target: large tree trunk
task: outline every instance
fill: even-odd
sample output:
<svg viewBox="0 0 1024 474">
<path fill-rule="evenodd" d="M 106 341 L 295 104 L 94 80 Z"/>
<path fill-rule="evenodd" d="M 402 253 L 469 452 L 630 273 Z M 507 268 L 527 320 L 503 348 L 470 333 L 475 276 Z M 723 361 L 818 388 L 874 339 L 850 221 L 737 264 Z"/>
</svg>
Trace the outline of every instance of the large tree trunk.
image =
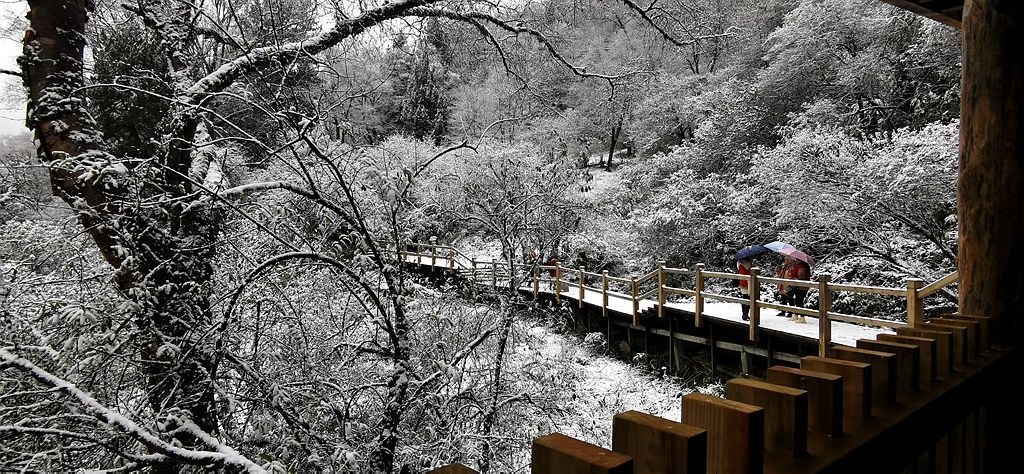
<svg viewBox="0 0 1024 474">
<path fill-rule="evenodd" d="M 995 317 L 992 335 L 1001 343 L 1019 344 L 1024 333 L 1024 318 L 1020 312 L 1024 304 L 1024 273 L 1020 270 L 1024 257 L 1024 221 L 1019 218 L 1024 212 L 1024 144 L 1022 137 L 1021 105 L 1024 101 L 1024 64 L 1019 47 L 1024 43 L 1024 3 L 1019 0 L 967 1 L 963 25 L 963 58 L 961 116 L 961 148 L 958 190 L 959 235 L 960 307 L 963 313 Z"/>
<path fill-rule="evenodd" d="M 958 190 L 959 234 L 960 309 L 961 313 L 993 317 L 991 333 L 996 344 L 1018 348 L 1010 354 L 1016 357 L 1009 367 L 1020 367 L 1024 326 L 1024 272 L 1020 269 L 1024 258 L 1024 222 L 1020 217 L 1024 211 L 1024 159 L 1022 135 L 1021 105 L 1024 101 L 1024 65 L 1020 48 L 1024 41 L 1024 3 L 1019 0 L 970 0 L 965 3 L 963 23 L 963 58 L 961 108 L 961 148 Z M 985 464 L 990 472 L 1019 471 L 1020 428 L 1024 420 L 1019 393 L 1007 387 L 992 394 L 976 394 L 986 399 L 984 435 L 988 441 Z"/>
<path fill-rule="evenodd" d="M 210 210 L 199 210 L 182 217 L 179 206 L 148 211 L 136 206 L 127 182 L 127 167 L 103 148 L 103 139 L 83 105 L 79 90 L 84 83 L 83 70 L 84 31 L 87 18 L 87 0 L 30 1 L 29 17 L 31 28 L 21 63 L 30 94 L 29 123 L 39 143 L 38 155 L 49 167 L 54 194 L 68 203 L 95 241 L 101 254 L 116 270 L 118 290 L 130 302 L 140 334 L 142 371 L 145 375 L 147 397 L 154 415 L 164 420 L 169 430 L 180 426 L 180 421 L 191 421 L 206 432 L 217 432 L 212 383 L 214 372 L 209 289 L 212 271 L 213 242 L 217 232 L 216 217 Z M 199 445 L 198 440 L 183 431 L 174 437 L 187 446 Z M 180 147 L 171 153 L 182 154 Z"/>
</svg>

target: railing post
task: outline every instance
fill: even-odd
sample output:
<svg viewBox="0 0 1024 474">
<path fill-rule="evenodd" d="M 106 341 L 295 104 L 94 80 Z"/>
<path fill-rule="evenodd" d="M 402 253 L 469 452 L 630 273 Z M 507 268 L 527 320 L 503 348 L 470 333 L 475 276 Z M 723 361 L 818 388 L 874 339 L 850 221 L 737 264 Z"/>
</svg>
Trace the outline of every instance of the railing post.
<svg viewBox="0 0 1024 474">
<path fill-rule="evenodd" d="M 607 312 L 608 308 L 608 271 L 606 270 L 602 272 L 602 313 L 603 317 L 607 318 L 608 316 Z"/>
<path fill-rule="evenodd" d="M 819 357 L 826 357 L 828 348 L 831 341 L 831 324 L 828 314 L 831 310 L 832 306 L 832 293 L 829 287 L 829 283 L 831 278 L 830 274 L 823 274 L 819 276 L 818 292 L 819 294 L 819 306 L 818 310 L 819 326 Z"/>
<path fill-rule="evenodd" d="M 472 257 L 471 260 L 471 274 L 474 285 L 478 284 L 477 279 L 477 262 L 475 257 Z"/>
<path fill-rule="evenodd" d="M 539 276 L 540 270 L 539 266 L 535 265 L 534 269 L 533 282 L 533 290 L 534 300 L 538 300 L 539 290 Z"/>
<path fill-rule="evenodd" d="M 555 264 L 555 291 L 556 303 L 559 304 L 561 303 L 560 297 L 561 275 L 561 269 L 560 265 L 557 261 Z"/>
<path fill-rule="evenodd" d="M 584 300 L 585 292 L 584 288 L 585 284 L 585 269 L 582 265 L 579 268 L 579 308 L 584 308 Z"/>
<path fill-rule="evenodd" d="M 492 258 L 491 261 L 491 282 L 492 290 L 496 289 L 496 281 L 497 283 L 496 272 L 497 269 L 496 264 L 496 259 Z"/>
<path fill-rule="evenodd" d="M 432 268 L 431 271 L 434 271 L 436 269 L 436 265 L 437 249 L 436 245 L 431 244 L 431 264 Z"/>
<path fill-rule="evenodd" d="M 918 297 L 918 291 L 923 285 L 923 281 L 918 278 L 906 278 L 907 292 L 907 317 L 908 325 L 912 328 L 921 328 L 924 323 L 924 318 L 923 303 L 922 299 Z"/>
<path fill-rule="evenodd" d="M 416 245 L 417 252 L 416 250 L 417 256 L 417 265 L 422 265 L 422 245 L 418 243 Z"/>
<path fill-rule="evenodd" d="M 634 328 L 638 323 L 638 302 L 637 297 L 638 291 L 637 284 L 637 280 L 636 276 L 631 276 L 631 294 L 632 304 L 633 324 Z"/>
<path fill-rule="evenodd" d="M 702 263 L 696 264 L 695 277 L 695 320 L 694 318 L 695 327 L 701 327 L 702 323 L 702 316 L 704 305 L 704 298 L 702 294 L 704 286 L 704 280 L 703 271 L 706 265 Z"/>
<path fill-rule="evenodd" d="M 408 259 L 408 243 L 403 241 L 402 246 L 401 258 L 404 264 L 407 259 Z"/>
<path fill-rule="evenodd" d="M 755 267 L 750 269 L 750 280 L 748 285 L 750 300 L 750 318 L 749 337 L 750 341 L 756 342 L 757 339 L 760 316 L 759 307 L 759 295 L 760 289 L 758 280 L 759 268 Z"/>
<path fill-rule="evenodd" d="M 664 287 L 665 287 L 666 281 L 665 269 L 666 261 L 659 261 L 658 264 L 658 318 L 664 318 L 664 307 L 666 299 Z"/>
<path fill-rule="evenodd" d="M 449 269 L 453 271 L 454 271 L 455 267 L 455 253 L 454 248 L 450 248 L 449 251 Z"/>
</svg>

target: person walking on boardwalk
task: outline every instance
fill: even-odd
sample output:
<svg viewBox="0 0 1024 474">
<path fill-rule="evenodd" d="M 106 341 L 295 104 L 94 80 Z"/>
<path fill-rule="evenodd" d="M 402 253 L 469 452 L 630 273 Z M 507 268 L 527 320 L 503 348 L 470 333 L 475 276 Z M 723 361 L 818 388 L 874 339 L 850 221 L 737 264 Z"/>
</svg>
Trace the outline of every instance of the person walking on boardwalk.
<svg viewBox="0 0 1024 474">
<path fill-rule="evenodd" d="M 808 264 L 802 261 L 793 258 L 789 256 L 784 256 L 784 262 L 777 274 L 778 278 L 783 278 L 791 280 L 810 280 L 810 270 Z M 803 308 L 805 298 L 809 288 L 792 285 L 780 284 L 779 289 L 780 297 L 782 304 Z M 799 314 L 790 312 L 789 317 L 796 322 L 806 322 L 804 316 Z M 781 312 L 779 316 L 786 316 L 787 312 Z"/>
<path fill-rule="evenodd" d="M 752 263 L 749 258 L 745 258 L 737 260 L 737 270 L 740 275 L 750 275 L 750 270 Z M 749 282 L 746 280 L 739 280 L 739 291 L 740 297 L 749 300 Z M 749 305 L 741 302 L 742 320 L 746 321 L 750 321 L 749 312 Z"/>
<path fill-rule="evenodd" d="M 552 255 L 546 265 L 554 267 L 549 270 L 552 281 L 551 286 L 555 291 L 560 292 L 562 288 L 555 288 L 558 281 L 557 279 L 560 275 L 559 261 L 556 256 Z"/>
</svg>

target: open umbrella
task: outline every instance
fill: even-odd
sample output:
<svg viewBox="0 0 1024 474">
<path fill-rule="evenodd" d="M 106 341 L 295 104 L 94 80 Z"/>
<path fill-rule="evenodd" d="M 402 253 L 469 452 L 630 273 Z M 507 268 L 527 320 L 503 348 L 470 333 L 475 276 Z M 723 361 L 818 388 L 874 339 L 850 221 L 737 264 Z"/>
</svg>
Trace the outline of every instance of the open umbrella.
<svg viewBox="0 0 1024 474">
<path fill-rule="evenodd" d="M 806 263 L 810 266 L 814 265 L 814 260 L 809 256 L 792 245 L 784 242 L 776 241 L 764 245 L 764 247 L 783 255 L 789 256 L 798 260 L 800 260 Z"/>
<path fill-rule="evenodd" d="M 770 249 L 764 246 L 760 245 L 751 245 L 743 248 L 737 252 L 735 256 L 735 260 L 739 260 L 756 256 L 770 251 Z"/>
</svg>

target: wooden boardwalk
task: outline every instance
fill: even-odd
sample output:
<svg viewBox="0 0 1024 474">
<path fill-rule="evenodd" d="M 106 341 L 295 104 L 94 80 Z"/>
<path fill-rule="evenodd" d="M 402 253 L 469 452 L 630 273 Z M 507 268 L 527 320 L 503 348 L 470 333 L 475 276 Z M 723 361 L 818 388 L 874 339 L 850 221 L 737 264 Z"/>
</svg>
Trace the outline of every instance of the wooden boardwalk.
<svg viewBox="0 0 1024 474">
<path fill-rule="evenodd" d="M 997 392 L 1018 362 L 1010 352 L 991 346 L 989 318 L 956 314 L 925 320 L 922 299 L 956 280 L 956 272 L 928 285 L 910 278 L 906 288 L 871 287 L 831 282 L 826 274 L 814 282 L 785 280 L 707 271 L 667 268 L 662 264 L 646 275 L 622 277 L 576 269 L 473 260 L 446 246 L 404 247 L 401 261 L 423 271 L 456 274 L 493 291 L 513 291 L 574 306 L 584 315 L 600 314 L 609 327 L 621 325 L 628 336 L 641 332 L 668 335 L 674 348 L 676 338 L 711 346 L 711 359 L 724 342 L 715 338 L 716 331 L 728 333 L 733 350 L 766 357 L 764 378 L 739 377 L 727 381 L 724 398 L 695 393 L 681 397 L 681 420 L 669 420 L 638 412 L 616 414 L 611 439 L 602 447 L 554 433 L 533 440 L 532 473 L 593 472 L 698 473 L 943 472 L 989 472 L 984 463 L 987 418 L 985 394 Z M 830 306 L 833 292 L 903 297 L 908 311 L 904 322 L 835 313 Z M 760 286 L 795 283 L 819 292 L 818 308 L 793 308 L 760 299 Z M 749 281 L 750 299 L 712 293 L 703 285 L 708 277 Z M 820 354 L 773 357 L 772 341 L 784 338 L 810 341 Z M 774 315 L 779 309 L 799 313 L 806 323 Z M 740 320 L 740 302 L 751 305 L 751 322 Z M 467 472 L 463 465 L 438 472 Z"/>
<path fill-rule="evenodd" d="M 755 270 L 751 276 L 729 273 L 706 271 L 699 263 L 694 270 L 661 266 L 644 275 L 625 277 L 589 272 L 584 269 L 498 262 L 468 257 L 453 247 L 424 244 L 405 244 L 402 255 L 405 262 L 438 271 L 446 270 L 456 273 L 481 286 L 533 293 L 535 297 L 563 299 L 579 306 L 600 310 L 603 316 L 632 322 L 633 327 L 642 327 L 654 317 L 663 317 L 666 311 L 684 314 L 696 326 L 701 326 L 705 320 L 717 324 L 748 328 L 749 340 L 756 341 L 762 332 L 819 345 L 819 355 L 824 355 L 832 344 L 855 346 L 859 339 L 874 339 L 880 334 L 894 334 L 897 328 L 907 328 L 923 323 L 923 299 L 957 280 L 955 272 L 927 286 L 919 279 L 908 278 L 906 288 L 874 287 L 833 282 L 828 275 L 819 276 L 818 282 L 759 277 Z M 905 299 L 907 309 L 906 317 L 897 320 L 836 313 L 830 308 L 833 294 L 841 291 L 864 295 L 879 295 Z M 762 284 L 771 288 L 780 283 L 804 287 L 819 294 L 817 308 L 798 308 L 763 299 Z M 757 288 L 749 298 L 710 292 L 703 287 L 711 278 L 753 282 L 750 288 Z M 741 302 L 751 307 L 749 322 L 741 319 Z M 800 318 L 788 318 L 777 316 L 782 311 L 800 314 Z M 554 289 L 556 284 L 562 289 L 556 296 Z"/>
</svg>

